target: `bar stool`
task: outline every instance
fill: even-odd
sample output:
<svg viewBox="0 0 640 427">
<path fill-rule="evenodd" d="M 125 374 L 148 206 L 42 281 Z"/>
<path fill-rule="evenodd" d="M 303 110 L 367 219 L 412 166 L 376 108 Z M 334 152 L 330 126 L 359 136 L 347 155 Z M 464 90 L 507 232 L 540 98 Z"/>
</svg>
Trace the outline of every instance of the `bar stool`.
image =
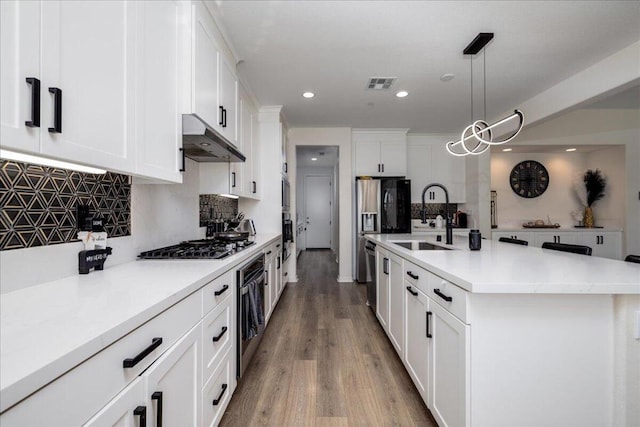
<svg viewBox="0 0 640 427">
<path fill-rule="evenodd" d="M 629 262 L 636 263 L 640 264 L 640 255 L 627 255 L 627 256 L 625 259 L 626 262 Z"/>
<path fill-rule="evenodd" d="M 521 245 L 528 246 L 528 242 L 526 241 L 513 238 L 505 237 L 501 237 L 500 236 L 499 241 L 502 242 Z"/>
<path fill-rule="evenodd" d="M 543 249 L 549 249 L 553 250 L 573 253 L 591 256 L 592 248 L 587 246 L 570 244 L 559 243 L 549 242 L 545 242 L 541 245 Z"/>
</svg>

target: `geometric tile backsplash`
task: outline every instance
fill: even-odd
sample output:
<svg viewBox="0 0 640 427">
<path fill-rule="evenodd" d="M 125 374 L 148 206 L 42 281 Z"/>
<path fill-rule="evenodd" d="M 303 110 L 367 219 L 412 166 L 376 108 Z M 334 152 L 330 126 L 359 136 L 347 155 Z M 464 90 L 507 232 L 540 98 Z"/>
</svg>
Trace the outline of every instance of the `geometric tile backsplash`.
<svg viewBox="0 0 640 427">
<path fill-rule="evenodd" d="M 105 228 L 110 238 L 131 235 L 131 187 L 128 175 L 109 173 L 103 174 L 91 174 L 50 167 L 3 160 L 0 164 L 0 250 L 6 250 L 64 243 L 77 240 L 76 207 L 79 203 L 89 205 L 91 214 L 100 213 L 104 219 Z"/>
</svg>

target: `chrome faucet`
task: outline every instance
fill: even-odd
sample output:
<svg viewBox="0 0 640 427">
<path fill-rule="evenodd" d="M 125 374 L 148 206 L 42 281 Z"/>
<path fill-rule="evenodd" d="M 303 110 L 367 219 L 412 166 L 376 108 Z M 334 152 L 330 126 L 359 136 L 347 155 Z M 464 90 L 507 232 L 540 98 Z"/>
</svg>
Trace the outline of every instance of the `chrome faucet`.
<svg viewBox="0 0 640 427">
<path fill-rule="evenodd" d="M 426 223 L 426 213 L 425 198 L 425 194 L 428 189 L 432 187 L 439 187 L 444 191 L 445 195 L 446 224 L 446 244 L 451 246 L 452 242 L 452 223 L 449 211 L 449 199 L 448 190 L 441 184 L 437 183 L 428 184 L 423 190 L 421 199 L 422 203 L 422 224 Z"/>
</svg>

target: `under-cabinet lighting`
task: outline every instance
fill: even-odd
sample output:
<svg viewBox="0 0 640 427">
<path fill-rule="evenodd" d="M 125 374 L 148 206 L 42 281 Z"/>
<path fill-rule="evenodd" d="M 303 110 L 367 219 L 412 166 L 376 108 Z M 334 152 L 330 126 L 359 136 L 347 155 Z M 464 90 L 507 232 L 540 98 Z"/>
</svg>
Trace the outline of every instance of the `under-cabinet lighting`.
<svg viewBox="0 0 640 427">
<path fill-rule="evenodd" d="M 512 148 L 505 148 L 501 150 L 504 152 L 511 152 L 512 150 Z"/>
<path fill-rule="evenodd" d="M 564 151 L 570 152 L 573 152 L 577 150 L 576 148 L 569 148 Z"/>
<path fill-rule="evenodd" d="M 69 162 L 51 159 L 43 157 L 0 149 L 0 158 L 3 159 L 26 163 L 35 164 L 57 168 L 72 170 L 80 172 L 95 174 L 105 174 L 107 171 L 103 169 L 96 168 Z"/>
<path fill-rule="evenodd" d="M 239 197 L 239 196 L 231 194 L 219 194 L 219 196 L 232 199 L 238 199 Z"/>
</svg>

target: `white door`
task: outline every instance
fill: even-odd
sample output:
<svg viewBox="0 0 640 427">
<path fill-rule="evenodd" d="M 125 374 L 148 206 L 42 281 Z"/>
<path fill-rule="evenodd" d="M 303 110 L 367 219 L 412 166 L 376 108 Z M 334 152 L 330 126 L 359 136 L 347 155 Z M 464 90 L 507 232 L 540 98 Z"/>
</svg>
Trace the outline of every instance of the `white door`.
<svg viewBox="0 0 640 427">
<path fill-rule="evenodd" d="M 22 151 L 39 152 L 40 130 L 46 123 L 42 121 L 38 124 L 40 98 L 36 86 L 41 83 L 40 68 L 40 29 L 41 23 L 39 2 L 9 1 L 0 1 L 0 94 L 0 120 L 1 124 L 0 133 L 0 141 L 3 148 L 12 147 Z M 36 95 L 36 100 L 32 99 L 32 95 Z M 26 121 L 32 122 L 27 126 Z M 47 90 L 42 86 L 40 90 Z M 30 78 L 31 84 L 26 80 Z"/>
<path fill-rule="evenodd" d="M 192 111 L 195 113 L 211 127 L 219 127 L 218 95 L 218 47 L 213 32 L 214 25 L 211 17 L 203 4 L 195 3 L 195 18 L 193 34 L 193 47 L 194 51 L 193 66 L 193 74 Z"/>
<path fill-rule="evenodd" d="M 306 176 L 304 181 L 305 197 L 305 208 L 307 228 L 306 244 L 306 248 L 331 248 L 331 243 L 330 239 L 331 233 L 331 176 Z"/>
<path fill-rule="evenodd" d="M 41 151 L 54 157 L 63 158 L 125 172 L 133 171 L 134 156 L 135 118 L 136 5 L 132 2 L 117 2 L 43 1 L 42 6 L 42 134 Z"/>
<path fill-rule="evenodd" d="M 199 426 L 199 394 L 201 387 L 201 378 L 199 354 L 201 352 L 200 341 L 201 325 L 199 324 L 193 328 L 179 341 L 154 363 L 144 375 L 146 382 L 146 390 L 148 402 L 147 417 L 149 421 L 147 425 L 188 426 Z"/>
<path fill-rule="evenodd" d="M 426 328 L 427 319 L 429 308 L 428 297 L 414 286 L 405 281 L 404 298 L 405 296 L 405 325 L 406 331 L 405 338 L 405 358 L 407 369 L 424 401 L 429 402 L 428 372 L 430 359 L 429 339 L 427 335 L 431 333 Z"/>
</svg>

